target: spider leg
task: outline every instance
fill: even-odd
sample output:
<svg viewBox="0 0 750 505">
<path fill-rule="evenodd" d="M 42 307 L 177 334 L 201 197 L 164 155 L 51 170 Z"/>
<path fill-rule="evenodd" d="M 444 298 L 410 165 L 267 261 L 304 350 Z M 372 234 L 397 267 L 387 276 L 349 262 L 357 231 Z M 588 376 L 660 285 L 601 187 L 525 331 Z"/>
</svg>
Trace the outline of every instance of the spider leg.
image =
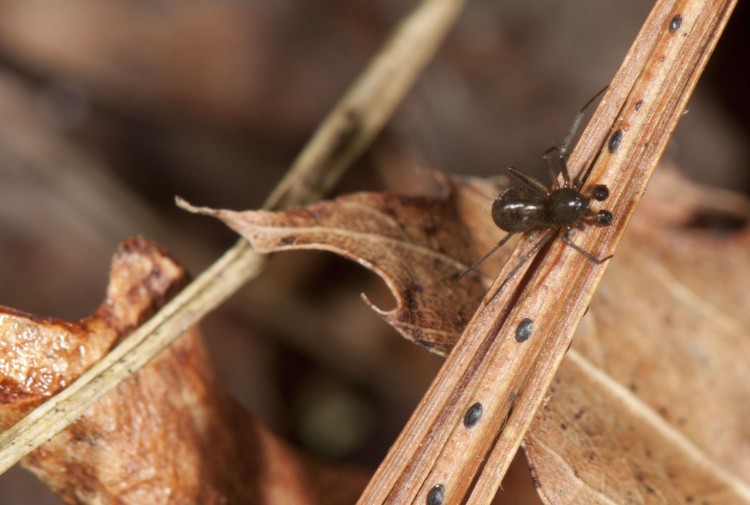
<svg viewBox="0 0 750 505">
<path fill-rule="evenodd" d="M 524 255 L 507 275 L 500 285 L 490 294 L 489 292 L 485 298 L 485 304 L 491 300 L 514 276 L 527 261 L 534 255 L 557 234 L 558 230 L 555 229 L 548 232 Z"/>
<path fill-rule="evenodd" d="M 569 153 L 570 145 L 578 129 L 583 118 L 584 112 L 586 107 L 591 103 L 592 99 L 577 113 L 566 136 L 565 137 L 561 146 L 559 149 L 559 155 L 560 159 L 567 159 Z"/>
<path fill-rule="evenodd" d="M 557 177 L 555 173 L 551 158 L 551 154 L 556 151 L 561 151 L 557 146 L 552 146 L 544 153 L 542 157 L 546 164 L 550 177 L 552 181 L 552 185 L 551 190 L 554 191 L 560 187 Z M 562 172 L 564 178 L 564 182 L 563 187 L 570 187 L 570 177 L 564 162 L 563 162 L 561 158 L 561 163 L 564 168 Z"/>
<path fill-rule="evenodd" d="M 605 262 L 613 257 L 613 255 L 610 255 L 604 258 L 599 258 L 595 256 L 591 253 L 585 250 L 576 244 L 571 240 L 570 236 L 573 231 L 573 228 L 569 228 L 566 232 L 562 237 L 562 241 L 567 245 L 571 247 L 592 262 L 596 264 L 601 264 Z"/>
<path fill-rule="evenodd" d="M 492 255 L 495 251 L 503 246 L 515 233 L 508 233 L 494 246 L 486 253 L 474 263 L 465 270 L 455 278 L 456 282 L 460 281 L 464 276 L 477 267 L 484 261 Z"/>
<path fill-rule="evenodd" d="M 561 167 L 561 171 L 565 182 L 565 187 L 569 188 L 574 187 L 567 164 L 568 155 L 567 151 L 564 155 L 561 149 L 559 159 Z"/>
<path fill-rule="evenodd" d="M 572 123 L 568 133 L 564 139 L 560 149 L 560 159 L 564 158 L 567 159 L 570 145 L 579 127 L 584 114 L 587 108 L 601 95 L 609 88 L 606 86 L 595 94 L 577 113 Z"/>
<path fill-rule="evenodd" d="M 528 186 L 540 192 L 541 194 L 546 195 L 549 193 L 548 189 L 538 180 L 532 176 L 521 171 L 512 165 L 507 167 L 511 173 Z"/>
<path fill-rule="evenodd" d="M 609 88 L 606 86 L 595 94 L 578 112 L 575 117 L 567 134 L 564 139 L 559 151 L 559 156 L 564 177 L 569 187 L 579 188 L 581 183 L 577 178 L 574 184 L 569 183 L 571 180 L 567 166 L 567 161 L 571 144 L 583 118 L 586 109 L 601 95 Z"/>
</svg>

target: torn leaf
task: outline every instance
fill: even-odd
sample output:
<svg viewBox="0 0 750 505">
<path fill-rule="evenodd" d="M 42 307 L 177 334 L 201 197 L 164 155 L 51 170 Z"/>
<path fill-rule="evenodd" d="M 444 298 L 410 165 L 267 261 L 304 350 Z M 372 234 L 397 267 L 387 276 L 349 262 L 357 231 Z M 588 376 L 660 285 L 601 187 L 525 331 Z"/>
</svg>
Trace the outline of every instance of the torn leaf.
<svg viewBox="0 0 750 505">
<path fill-rule="evenodd" d="M 192 207 L 182 200 L 178 201 L 183 208 L 217 217 L 249 240 L 259 253 L 298 249 L 318 249 L 332 251 L 355 261 L 381 276 L 395 297 L 397 304 L 393 310 L 383 310 L 366 301 L 380 315 L 406 338 L 438 354 L 445 355 L 453 345 L 481 300 L 498 266 L 509 253 L 512 245 L 497 254 L 479 270 L 471 273 L 458 283 L 455 279 L 483 252 L 487 250 L 505 234 L 496 228 L 489 217 L 489 208 L 497 186 L 485 181 L 473 180 L 467 183 L 445 180 L 445 195 L 438 197 L 401 196 L 385 193 L 357 193 L 283 212 L 253 211 L 239 212 Z"/>
</svg>

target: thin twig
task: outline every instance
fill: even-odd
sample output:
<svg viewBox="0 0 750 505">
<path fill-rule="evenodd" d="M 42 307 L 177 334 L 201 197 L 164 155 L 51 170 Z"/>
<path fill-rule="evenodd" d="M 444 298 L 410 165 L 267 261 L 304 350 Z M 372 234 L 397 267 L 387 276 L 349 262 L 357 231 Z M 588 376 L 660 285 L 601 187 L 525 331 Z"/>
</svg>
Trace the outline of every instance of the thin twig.
<svg viewBox="0 0 750 505">
<path fill-rule="evenodd" d="M 360 499 L 361 504 L 398 503 L 435 503 L 430 497 L 441 496 L 440 503 L 490 503 L 561 362 L 607 264 L 593 265 L 571 248 L 557 241 L 513 278 L 495 297 L 494 288 L 473 318 L 425 396 Z M 737 0 L 658 0 L 570 159 L 570 167 L 591 168 L 587 184 L 608 184 L 612 195 L 605 203 L 616 219 L 611 227 L 577 234 L 576 243 L 600 258 L 612 253 L 620 238 L 730 14 Z M 521 241 L 494 284 L 502 282 L 521 256 L 540 236 L 534 232 Z M 476 412 L 479 403 L 482 418 L 466 424 L 467 412 Z M 523 323 L 524 338 L 517 336 Z"/>
<path fill-rule="evenodd" d="M 465 0 L 424 0 L 422 4 L 401 23 L 387 43 L 322 124 L 265 204 L 265 208 L 283 208 L 312 201 L 331 188 L 346 168 L 369 145 L 435 51 L 454 21 Z M 264 258 L 252 250 L 246 241 L 240 240 L 153 317 L 125 339 L 103 359 L 62 392 L 38 407 L 13 427 L 0 435 L 0 473 L 4 472 L 23 457 L 66 428 L 99 399 L 144 365 L 259 272 Z"/>
</svg>

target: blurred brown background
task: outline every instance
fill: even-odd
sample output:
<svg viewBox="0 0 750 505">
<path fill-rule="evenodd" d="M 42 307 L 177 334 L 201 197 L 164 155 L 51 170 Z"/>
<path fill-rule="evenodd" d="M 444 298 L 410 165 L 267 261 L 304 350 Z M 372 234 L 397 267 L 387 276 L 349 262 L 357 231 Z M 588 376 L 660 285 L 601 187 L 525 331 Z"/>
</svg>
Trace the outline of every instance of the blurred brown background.
<svg viewBox="0 0 750 505">
<path fill-rule="evenodd" d="M 218 222 L 176 210 L 172 198 L 178 194 L 197 204 L 238 209 L 258 207 L 333 104 L 362 69 L 394 24 L 417 3 L 400 0 L 218 0 L 66 1 L 0 1 L 0 304 L 43 315 L 76 320 L 92 311 L 103 297 L 111 254 L 119 240 L 138 233 L 163 244 L 195 274 L 203 270 L 236 238 Z M 390 189 L 418 193 L 427 167 L 454 173 L 497 175 L 510 163 L 531 171 L 541 168 L 540 153 L 563 138 L 576 111 L 612 77 L 651 7 L 651 1 L 575 0 L 538 4 L 514 0 L 474 0 L 469 5 L 447 42 L 379 139 L 339 185 L 338 192 Z M 440 364 L 440 360 L 404 342 L 360 301 L 360 291 L 385 307 L 393 303 L 381 281 L 359 267 L 324 253 L 289 253 L 273 258 L 266 271 L 205 322 L 204 331 L 220 376 L 236 397 L 286 440 L 328 460 L 374 468 L 398 432 Z M 703 182 L 746 190 L 750 118 L 747 5 L 740 5 L 664 157 Z M 0 505 L 60 503 L 27 473 L 17 468 L 0 477 Z M 533 494 L 521 464 L 514 473 Z M 535 503 L 518 495 L 512 503 Z"/>
</svg>

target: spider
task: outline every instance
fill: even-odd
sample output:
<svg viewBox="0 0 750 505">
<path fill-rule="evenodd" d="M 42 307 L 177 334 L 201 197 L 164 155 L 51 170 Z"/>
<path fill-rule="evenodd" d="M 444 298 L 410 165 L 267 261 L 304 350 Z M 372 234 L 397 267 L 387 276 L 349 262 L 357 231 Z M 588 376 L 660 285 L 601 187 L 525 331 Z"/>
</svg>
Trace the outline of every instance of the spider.
<svg viewBox="0 0 750 505">
<path fill-rule="evenodd" d="M 610 196 L 607 185 L 597 184 L 583 191 L 583 178 L 572 180 L 567 165 L 570 145 L 583 117 L 584 112 L 593 101 L 607 89 L 606 87 L 593 97 L 579 110 L 561 147 L 551 146 L 543 155 L 552 183 L 548 189 L 537 179 L 519 170 L 513 166 L 508 167 L 509 172 L 520 180 L 524 185 L 509 187 L 494 200 L 492 208 L 492 219 L 500 229 L 508 232 L 495 246 L 456 278 L 459 280 L 478 266 L 500 248 L 515 234 L 544 229 L 550 230 L 524 255 L 498 288 L 501 289 L 529 258 L 535 254 L 564 228 L 567 229 L 560 239 L 595 264 L 601 264 L 612 257 L 599 258 L 574 243 L 571 238 L 574 228 L 582 230 L 587 223 L 600 227 L 610 226 L 613 218 L 612 213 L 606 210 L 592 211 L 591 200 L 604 201 Z M 558 156 L 564 183 L 560 184 L 553 167 L 552 156 L 556 151 Z"/>
</svg>

